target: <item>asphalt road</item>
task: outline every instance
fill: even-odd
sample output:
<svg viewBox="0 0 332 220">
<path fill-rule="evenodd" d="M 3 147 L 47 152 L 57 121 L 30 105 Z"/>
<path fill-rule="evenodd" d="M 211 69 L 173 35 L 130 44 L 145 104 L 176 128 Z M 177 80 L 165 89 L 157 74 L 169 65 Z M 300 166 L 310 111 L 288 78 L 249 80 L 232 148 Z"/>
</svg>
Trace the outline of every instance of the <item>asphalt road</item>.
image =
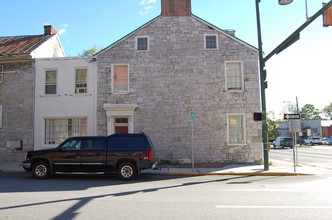
<svg viewBox="0 0 332 220">
<path fill-rule="evenodd" d="M 332 176 L 268 176 L 210 176 L 180 177 L 156 175 L 141 175 L 137 180 L 130 182 L 119 181 L 116 177 L 102 176 L 58 176 L 45 180 L 35 180 L 29 175 L 0 175 L 0 219 L 23 219 L 27 220 L 52 219 L 58 220 L 69 219 L 97 220 L 102 219 L 186 219 L 192 220 L 197 219 L 247 219 L 263 220 L 290 219 L 294 220 L 331 219 L 332 213 Z"/>
<path fill-rule="evenodd" d="M 297 152 L 298 164 L 304 164 L 308 165 L 315 166 L 332 169 L 332 146 L 303 146 L 297 148 Z M 280 160 L 293 163 L 293 149 L 286 148 L 284 149 L 279 149 L 281 148 L 273 149 L 273 148 L 269 151 L 270 153 L 270 159 Z"/>
</svg>

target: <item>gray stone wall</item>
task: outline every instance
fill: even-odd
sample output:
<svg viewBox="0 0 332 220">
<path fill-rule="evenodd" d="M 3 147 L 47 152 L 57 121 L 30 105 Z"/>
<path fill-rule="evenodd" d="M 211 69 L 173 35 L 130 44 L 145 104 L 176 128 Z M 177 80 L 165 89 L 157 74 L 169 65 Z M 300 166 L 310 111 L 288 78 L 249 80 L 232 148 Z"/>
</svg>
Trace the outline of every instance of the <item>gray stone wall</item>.
<svg viewBox="0 0 332 220">
<path fill-rule="evenodd" d="M 33 94 L 33 78 L 35 70 L 33 62 L 26 63 L 6 64 L 0 64 L 4 66 L 5 75 L 4 73 L 3 83 L 0 83 L 0 103 L 2 106 L 2 128 L 0 128 L 0 161 L 20 161 L 24 160 L 24 155 L 26 151 L 32 149 L 33 145 L 33 107 L 34 103 Z M 22 143 L 22 149 L 17 149 L 13 146 L 8 146 L 6 141 L 16 141 L 21 139 Z"/>
<path fill-rule="evenodd" d="M 160 17 L 139 29 L 99 54 L 97 58 L 98 68 L 98 78 L 97 129 L 99 135 L 106 135 L 106 115 L 103 107 L 103 103 L 122 104 L 137 104 L 138 108 L 134 115 L 134 132 L 142 131 L 149 135 L 155 145 L 158 158 L 164 160 L 178 160 L 191 158 L 191 120 L 189 114 L 192 111 L 196 112 L 196 117 L 194 124 L 194 140 L 195 162 L 234 163 L 259 163 L 262 158 L 261 133 L 261 122 L 253 122 L 253 112 L 260 110 L 258 67 L 258 56 L 257 51 L 250 47 L 233 39 L 193 17 Z M 228 113 L 246 113 L 246 144 L 233 146 L 227 144 L 227 117 Z M 234 92 L 226 91 L 224 61 L 243 60 L 244 78 L 244 91 Z M 111 94 L 111 64 L 129 64 L 130 86 L 129 94 Z M 219 50 L 204 50 L 204 34 L 218 34 Z M 135 51 L 135 36 L 149 36 L 149 51 L 143 52 Z"/>
</svg>

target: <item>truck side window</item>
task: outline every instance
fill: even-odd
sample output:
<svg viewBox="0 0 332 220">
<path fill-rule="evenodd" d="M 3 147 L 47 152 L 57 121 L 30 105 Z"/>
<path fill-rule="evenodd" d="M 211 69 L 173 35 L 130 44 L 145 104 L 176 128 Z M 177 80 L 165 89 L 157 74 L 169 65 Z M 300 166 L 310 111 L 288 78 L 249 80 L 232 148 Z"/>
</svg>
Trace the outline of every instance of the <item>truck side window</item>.
<svg viewBox="0 0 332 220">
<path fill-rule="evenodd" d="M 87 150 L 103 150 L 105 149 L 104 140 L 98 139 L 92 139 L 88 140 L 85 140 L 84 149 Z"/>
<path fill-rule="evenodd" d="M 146 149 L 147 146 L 148 148 L 148 142 L 143 138 L 111 138 L 109 144 L 110 144 L 110 148 L 129 148 L 142 149 Z"/>
<path fill-rule="evenodd" d="M 69 140 L 69 141 L 62 145 L 61 148 L 63 150 L 80 150 L 81 145 L 81 141 L 79 140 Z"/>
</svg>

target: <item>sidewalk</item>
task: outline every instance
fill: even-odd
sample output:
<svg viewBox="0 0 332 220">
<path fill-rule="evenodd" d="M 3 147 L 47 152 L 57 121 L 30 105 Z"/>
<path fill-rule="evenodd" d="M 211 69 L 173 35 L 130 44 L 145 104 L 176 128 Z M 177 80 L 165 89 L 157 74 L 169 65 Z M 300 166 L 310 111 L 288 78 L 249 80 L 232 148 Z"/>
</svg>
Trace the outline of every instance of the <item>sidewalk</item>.
<svg viewBox="0 0 332 220">
<path fill-rule="evenodd" d="M 269 166 L 269 171 L 264 171 L 264 165 L 256 165 L 240 164 L 228 165 L 223 167 L 219 167 L 207 166 L 202 167 L 188 168 L 163 168 L 156 170 L 144 170 L 141 172 L 147 174 L 166 175 L 186 175 L 190 176 L 205 175 L 238 175 L 273 176 L 286 176 L 309 175 L 325 175 L 332 174 L 332 169 L 330 169 L 301 164 L 296 167 L 296 172 L 294 172 L 294 167 L 292 163 L 283 162 L 283 161 L 272 160 L 272 165 Z M 23 170 L 22 165 L 18 162 L 0 162 L 0 174 L 23 174 L 27 172 Z"/>
</svg>

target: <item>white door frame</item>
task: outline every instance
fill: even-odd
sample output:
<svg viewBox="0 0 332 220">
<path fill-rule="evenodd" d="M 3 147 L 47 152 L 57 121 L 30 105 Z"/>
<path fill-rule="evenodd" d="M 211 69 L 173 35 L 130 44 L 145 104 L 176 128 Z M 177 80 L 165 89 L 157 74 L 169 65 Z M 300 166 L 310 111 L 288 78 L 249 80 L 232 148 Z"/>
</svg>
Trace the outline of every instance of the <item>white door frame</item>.
<svg viewBox="0 0 332 220">
<path fill-rule="evenodd" d="M 133 119 L 134 112 L 137 107 L 137 104 L 115 104 L 105 103 L 102 108 L 106 111 L 107 121 L 107 135 L 110 135 L 115 133 L 115 118 L 124 117 L 128 117 L 128 133 L 132 133 L 134 132 Z"/>
</svg>

